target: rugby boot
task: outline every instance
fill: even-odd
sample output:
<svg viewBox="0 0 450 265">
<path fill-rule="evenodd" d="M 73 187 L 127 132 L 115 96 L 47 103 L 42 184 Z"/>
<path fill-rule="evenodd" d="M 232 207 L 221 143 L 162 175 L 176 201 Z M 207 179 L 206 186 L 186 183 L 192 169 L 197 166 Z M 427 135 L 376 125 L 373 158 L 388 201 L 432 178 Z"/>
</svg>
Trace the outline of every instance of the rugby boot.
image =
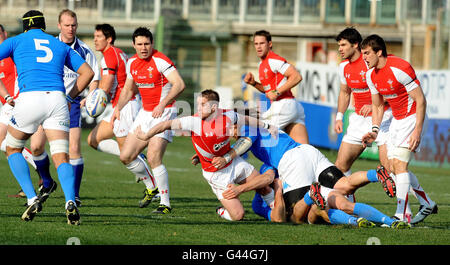
<svg viewBox="0 0 450 265">
<path fill-rule="evenodd" d="M 378 179 L 382 184 L 384 190 L 389 197 L 394 198 L 396 195 L 396 186 L 394 181 L 390 175 L 389 174 L 388 170 L 386 170 L 382 165 L 378 166 L 376 170 Z"/>
<path fill-rule="evenodd" d="M 310 196 L 311 198 L 314 202 L 320 209 L 325 210 L 326 204 L 326 202 L 322 195 L 320 191 L 320 183 L 316 182 L 315 182 L 311 184 L 310 189 Z"/>
<path fill-rule="evenodd" d="M 143 208 L 149 205 L 152 200 L 159 192 L 157 187 L 152 190 L 151 190 L 147 188 L 144 191 L 144 195 L 142 199 L 142 200 L 139 201 L 139 207 L 142 208 Z"/>
</svg>

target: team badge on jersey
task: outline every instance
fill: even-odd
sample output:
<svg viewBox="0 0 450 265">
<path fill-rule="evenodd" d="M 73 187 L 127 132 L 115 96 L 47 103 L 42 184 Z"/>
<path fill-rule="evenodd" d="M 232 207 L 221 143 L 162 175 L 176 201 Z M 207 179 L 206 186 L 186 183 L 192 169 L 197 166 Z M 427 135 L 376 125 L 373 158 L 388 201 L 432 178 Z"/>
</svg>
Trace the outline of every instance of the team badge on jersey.
<svg viewBox="0 0 450 265">
<path fill-rule="evenodd" d="M 360 74 L 361 77 L 363 82 L 366 82 L 366 72 L 365 71 L 361 71 Z"/>
</svg>

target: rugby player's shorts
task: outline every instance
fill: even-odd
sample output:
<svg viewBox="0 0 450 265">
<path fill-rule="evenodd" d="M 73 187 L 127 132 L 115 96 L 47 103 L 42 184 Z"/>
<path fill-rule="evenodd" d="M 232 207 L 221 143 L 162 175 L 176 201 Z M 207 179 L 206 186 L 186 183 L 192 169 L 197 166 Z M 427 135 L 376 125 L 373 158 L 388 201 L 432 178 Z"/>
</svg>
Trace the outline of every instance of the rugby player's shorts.
<svg viewBox="0 0 450 265">
<path fill-rule="evenodd" d="M 303 107 L 296 99 L 292 98 L 283 99 L 276 101 L 272 102 L 270 107 L 267 111 L 262 114 L 262 119 L 275 126 L 283 130 L 287 126 L 292 123 L 299 123 L 305 125 L 305 115 Z"/>
<path fill-rule="evenodd" d="M 388 153 L 388 158 L 392 158 L 392 153 L 397 147 L 404 148 L 409 148 L 409 139 L 411 135 L 415 128 L 416 122 L 416 114 L 412 114 L 412 115 L 400 120 L 393 118 L 389 130 L 388 139 L 387 143 Z M 427 123 L 428 119 L 425 117 L 423 128 L 422 135 L 424 134 L 427 127 Z M 416 152 L 420 151 L 420 145 L 415 150 Z"/>
<path fill-rule="evenodd" d="M 18 130 L 28 134 L 32 134 L 37 131 L 39 125 L 43 125 L 43 129 L 58 130 L 69 132 L 69 110 L 65 93 L 58 91 L 30 91 L 28 92 L 21 92 L 16 100 L 9 123 L 9 125 Z"/>
<path fill-rule="evenodd" d="M 8 125 L 12 114 L 13 108 L 12 106 L 7 103 L 6 103 L 1 107 L 0 112 L 0 123 L 1 123 L 7 126 Z"/>
<path fill-rule="evenodd" d="M 133 123 L 137 116 L 141 108 L 141 104 L 139 100 L 133 99 L 128 102 L 122 109 L 120 112 L 120 120 L 115 119 L 114 124 L 113 132 L 116 137 L 126 137 L 132 127 Z M 110 123 L 114 110 L 107 115 L 101 120 Z"/>
<path fill-rule="evenodd" d="M 354 112 L 350 115 L 349 120 L 349 125 L 347 128 L 346 133 L 342 141 L 351 144 L 358 145 L 362 145 L 362 137 L 369 132 L 372 131 L 372 117 L 370 116 L 365 117 Z M 392 111 L 389 107 L 384 113 L 382 121 L 375 143 L 379 146 L 387 143 L 389 127 L 391 123 L 392 119 Z"/>
<path fill-rule="evenodd" d="M 152 128 L 158 124 L 165 121 L 175 119 L 177 116 L 177 107 L 169 107 L 164 109 L 162 116 L 158 118 L 154 118 L 151 111 L 147 111 L 142 108 L 139 112 L 131 128 L 130 132 L 133 133 L 136 128 L 140 125 L 143 132 L 146 133 Z M 169 142 L 172 142 L 173 134 L 172 130 L 167 130 L 154 136 L 156 136 L 165 139 Z"/>
<path fill-rule="evenodd" d="M 283 183 L 283 194 L 284 194 L 292 190 L 298 189 L 306 186 L 310 186 L 313 182 L 317 182 L 322 172 L 326 169 L 334 165 L 316 148 L 308 144 L 303 144 L 284 153 L 280 161 L 278 167 L 278 174 Z M 334 184 L 326 186 L 329 188 L 333 188 Z"/>
<path fill-rule="evenodd" d="M 255 170 L 254 166 L 249 163 L 239 156 L 233 159 L 230 165 L 215 172 L 208 172 L 203 170 L 203 175 L 204 177 L 211 187 L 213 192 L 219 200 L 224 199 L 222 194 L 226 189 L 229 184 L 237 184 L 241 182 L 251 175 L 254 169 Z"/>
</svg>

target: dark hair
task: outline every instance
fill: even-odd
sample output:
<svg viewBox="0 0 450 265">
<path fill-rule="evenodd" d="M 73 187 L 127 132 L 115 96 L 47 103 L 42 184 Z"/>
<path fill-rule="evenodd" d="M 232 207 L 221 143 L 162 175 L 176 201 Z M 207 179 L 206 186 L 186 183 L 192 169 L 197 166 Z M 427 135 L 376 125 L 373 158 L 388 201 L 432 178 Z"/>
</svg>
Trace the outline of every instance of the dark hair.
<svg viewBox="0 0 450 265">
<path fill-rule="evenodd" d="M 39 28 L 45 31 L 46 27 L 45 20 L 43 13 L 37 10 L 30 10 L 24 14 L 22 18 L 23 24 L 23 32 L 25 32 L 32 28 Z"/>
<path fill-rule="evenodd" d="M 75 19 L 77 19 L 77 16 L 75 12 L 69 9 L 66 9 L 62 10 L 59 14 L 58 18 L 58 22 L 61 22 L 61 19 L 62 15 L 66 14 L 70 16 Z"/>
<path fill-rule="evenodd" d="M 153 43 L 153 36 L 151 32 L 148 28 L 144 27 L 138 27 L 134 32 L 132 36 L 132 40 L 134 44 L 135 42 L 136 37 L 141 36 L 146 37 L 150 39 L 150 43 Z"/>
<path fill-rule="evenodd" d="M 272 41 L 272 38 L 270 32 L 269 32 L 265 30 L 259 30 L 254 33 L 253 38 L 255 38 L 255 36 L 264 36 L 268 42 Z"/>
<path fill-rule="evenodd" d="M 338 42 L 343 39 L 347 40 L 349 43 L 354 44 L 358 44 L 358 48 L 360 49 L 361 44 L 362 40 L 362 36 L 360 34 L 356 29 L 352 27 L 348 27 L 342 31 L 336 36 L 335 40 Z"/>
<path fill-rule="evenodd" d="M 207 98 L 209 102 L 210 101 L 214 101 L 219 102 L 220 100 L 219 94 L 215 91 L 211 89 L 206 89 L 208 90 L 204 90 L 201 92 L 201 96 Z"/>
<path fill-rule="evenodd" d="M 381 36 L 374 34 L 367 37 L 363 40 L 361 44 L 361 48 L 363 49 L 367 47 L 371 47 L 372 48 L 374 52 L 382 51 L 382 55 L 385 57 L 387 57 L 387 51 L 385 42 Z"/>
<path fill-rule="evenodd" d="M 102 32 L 106 39 L 111 37 L 111 44 L 114 44 L 114 42 L 116 39 L 116 33 L 114 27 L 109 24 L 98 24 L 95 26 L 95 30 L 98 31 L 102 31 Z"/>
<path fill-rule="evenodd" d="M 0 28 L 4 33 L 5 29 L 4 26 L 1 24 L 0 23 Z"/>
</svg>

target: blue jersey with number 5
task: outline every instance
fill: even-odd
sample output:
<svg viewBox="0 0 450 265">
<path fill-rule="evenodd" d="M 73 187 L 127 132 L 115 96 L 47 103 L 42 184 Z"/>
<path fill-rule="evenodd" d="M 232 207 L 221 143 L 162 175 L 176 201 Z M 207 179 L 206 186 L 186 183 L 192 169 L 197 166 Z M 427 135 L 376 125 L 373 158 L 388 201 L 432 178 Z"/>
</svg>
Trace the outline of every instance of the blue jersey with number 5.
<svg viewBox="0 0 450 265">
<path fill-rule="evenodd" d="M 39 91 L 61 91 L 65 93 L 64 80 L 63 82 L 64 72 L 64 65 L 76 72 L 81 65 L 85 62 L 76 52 L 67 45 L 54 37 L 44 32 L 40 29 L 33 29 L 26 32 L 5 40 L 0 46 L 0 60 L 10 56 L 16 65 L 18 76 L 18 81 L 20 92 Z"/>
</svg>

